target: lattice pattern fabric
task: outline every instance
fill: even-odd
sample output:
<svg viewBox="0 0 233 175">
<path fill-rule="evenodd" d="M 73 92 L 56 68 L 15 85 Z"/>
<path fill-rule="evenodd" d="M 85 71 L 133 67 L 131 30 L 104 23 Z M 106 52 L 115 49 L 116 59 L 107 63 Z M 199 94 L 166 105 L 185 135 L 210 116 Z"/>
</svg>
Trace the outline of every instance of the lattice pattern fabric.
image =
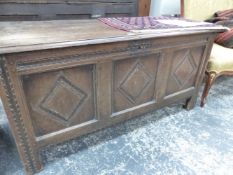
<svg viewBox="0 0 233 175">
<path fill-rule="evenodd" d="M 106 18 L 99 18 L 99 20 L 108 25 L 115 28 L 126 31 L 138 30 L 153 29 L 157 30 L 162 29 L 170 29 L 183 28 L 202 27 L 209 27 L 213 26 L 213 24 L 204 22 L 199 22 L 180 18 L 161 16 L 163 17 L 154 17 L 149 16 L 145 17 L 126 17 Z"/>
</svg>

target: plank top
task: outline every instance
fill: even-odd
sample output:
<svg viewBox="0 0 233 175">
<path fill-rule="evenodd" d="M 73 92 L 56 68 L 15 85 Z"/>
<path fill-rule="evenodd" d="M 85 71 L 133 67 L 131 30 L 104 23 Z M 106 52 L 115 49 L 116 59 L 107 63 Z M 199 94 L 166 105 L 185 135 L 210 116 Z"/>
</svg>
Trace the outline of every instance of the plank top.
<svg viewBox="0 0 233 175">
<path fill-rule="evenodd" d="M 83 45 L 115 42 L 155 37 L 165 37 L 170 36 L 185 35 L 194 33 L 198 33 L 221 32 L 225 29 L 217 28 L 211 30 L 209 29 L 187 30 L 155 33 L 151 32 L 140 33 L 127 32 L 112 28 L 108 26 L 97 20 L 57 20 L 55 21 L 34 21 L 12 22 L 0 22 L 0 54 L 12 53 L 19 52 L 39 50 L 56 48 L 78 46 Z"/>
</svg>

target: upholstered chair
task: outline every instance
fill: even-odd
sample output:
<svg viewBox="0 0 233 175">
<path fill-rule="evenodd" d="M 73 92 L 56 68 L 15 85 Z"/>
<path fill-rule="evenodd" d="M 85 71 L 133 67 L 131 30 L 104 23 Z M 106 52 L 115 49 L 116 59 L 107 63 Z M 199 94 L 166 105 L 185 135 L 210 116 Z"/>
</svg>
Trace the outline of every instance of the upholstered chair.
<svg viewBox="0 0 233 175">
<path fill-rule="evenodd" d="M 201 106 L 203 107 L 206 102 L 206 99 L 210 89 L 214 82 L 216 78 L 222 75 L 233 75 L 233 49 L 224 47 L 217 44 L 214 44 L 211 53 L 210 59 L 209 59 L 206 71 L 207 78 L 206 79 L 204 90 L 201 99 Z"/>
<path fill-rule="evenodd" d="M 207 77 L 205 83 L 205 85 L 201 100 L 201 106 L 203 107 L 206 102 L 207 97 L 210 89 L 214 82 L 216 78 L 222 75 L 233 75 L 233 49 L 227 48 L 214 43 L 210 58 L 207 65 L 206 72 Z M 229 9 L 233 9 L 233 1 L 231 0 L 212 0 L 212 2 L 200 0 L 181 0 L 183 3 L 183 7 L 184 17 L 190 19 L 196 20 L 203 21 L 212 17 L 215 12 L 224 10 Z"/>
</svg>

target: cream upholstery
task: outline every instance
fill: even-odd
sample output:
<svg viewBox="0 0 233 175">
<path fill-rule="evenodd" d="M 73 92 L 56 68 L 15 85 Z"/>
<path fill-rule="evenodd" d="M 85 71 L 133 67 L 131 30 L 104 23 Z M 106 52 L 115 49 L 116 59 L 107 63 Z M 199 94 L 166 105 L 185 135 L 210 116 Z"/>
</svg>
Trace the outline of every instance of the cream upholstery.
<svg viewBox="0 0 233 175">
<path fill-rule="evenodd" d="M 214 44 L 213 47 L 211 54 L 210 59 L 208 63 L 207 70 L 209 72 L 214 72 L 218 74 L 225 71 L 233 71 L 233 49 L 228 48 L 221 46 L 217 44 Z"/>
<path fill-rule="evenodd" d="M 198 20 L 205 20 L 209 18 L 217 11 L 219 11 L 233 8 L 233 0 L 184 0 L 184 16 L 189 19 Z"/>
</svg>

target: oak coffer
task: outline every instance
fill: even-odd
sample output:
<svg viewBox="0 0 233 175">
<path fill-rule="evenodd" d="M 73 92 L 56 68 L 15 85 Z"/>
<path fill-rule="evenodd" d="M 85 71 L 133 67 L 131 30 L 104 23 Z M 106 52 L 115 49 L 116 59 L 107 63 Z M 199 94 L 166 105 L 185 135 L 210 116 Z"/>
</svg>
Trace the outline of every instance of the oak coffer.
<svg viewBox="0 0 233 175">
<path fill-rule="evenodd" d="M 147 32 L 143 33 L 121 31 L 110 27 L 97 20 L 60 20 L 56 21 L 8 22 L 0 22 L 0 68 L 1 96 L 22 162 L 28 174 L 32 174 L 40 170 L 42 166 L 39 154 L 39 150 L 50 144 L 55 144 L 125 120 L 162 107 L 172 103 L 185 102 L 185 106 L 188 110 L 194 107 L 198 91 L 212 46 L 215 35 L 224 30 L 219 28 L 207 29 L 195 29 L 165 32 Z"/>
</svg>

